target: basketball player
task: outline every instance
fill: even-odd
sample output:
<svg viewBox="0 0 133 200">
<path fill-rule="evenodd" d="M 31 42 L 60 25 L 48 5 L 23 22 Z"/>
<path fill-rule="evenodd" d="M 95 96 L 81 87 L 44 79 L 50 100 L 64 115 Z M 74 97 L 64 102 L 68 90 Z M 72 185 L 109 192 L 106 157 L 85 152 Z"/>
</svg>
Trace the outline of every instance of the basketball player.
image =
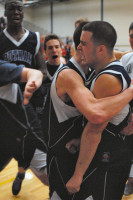
<svg viewBox="0 0 133 200">
<path fill-rule="evenodd" d="M 64 65 L 62 64 L 61 60 L 62 52 L 61 46 L 61 42 L 59 38 L 56 34 L 50 34 L 46 36 L 45 37 L 44 44 L 44 48 L 47 58 L 46 64 L 47 68 L 47 77 L 43 82 L 40 88 L 33 94 L 33 99 L 32 97 L 31 101 L 34 106 L 40 120 L 42 120 L 43 112 L 45 112 L 44 107 L 45 109 L 45 104 L 48 93 L 50 88 L 51 82 L 57 69 Z M 48 179 L 45 173 L 43 173 L 39 172 L 41 166 L 46 169 L 47 164 L 46 163 L 46 153 L 45 155 L 43 151 L 42 153 L 39 151 L 37 149 L 30 164 L 30 168 L 35 174 L 38 168 L 38 175 L 40 174 L 40 178 L 44 184 L 48 185 Z M 34 169 L 36 165 L 36 170 L 34 170 Z M 40 162 L 40 166 L 39 164 Z"/>
<path fill-rule="evenodd" d="M 33 96 L 34 98 L 31 99 L 32 103 L 35 107 L 36 111 L 37 112 L 40 119 L 41 119 L 41 115 L 43 112 L 44 107 L 47 96 L 50 88 L 51 82 L 54 76 L 54 75 L 58 68 L 59 68 L 64 65 L 63 64 L 61 60 L 62 55 L 61 42 L 59 38 L 56 34 L 49 34 L 45 36 L 44 44 L 44 48 L 47 58 L 46 64 L 47 70 L 47 78 L 44 80 L 42 85 L 40 89 L 39 87 L 39 91 L 36 91 Z M 36 100 L 39 99 L 38 101 Z"/>
<path fill-rule="evenodd" d="M 70 193 L 70 194 L 74 194 L 72 199 L 82 200 L 91 198 L 95 200 L 102 199 L 111 200 L 121 200 L 126 182 L 128 177 L 129 171 L 131 165 L 131 161 L 133 138 L 132 136 L 124 136 L 119 132 L 127 125 L 130 114 L 130 106 L 128 103 L 125 108 L 108 122 L 108 121 L 97 125 L 92 123 L 89 121 L 85 128 L 81 137 L 80 154 L 77 162 L 76 169 L 73 176 L 70 180 L 66 185 Z M 131 81 L 129 77 L 120 62 L 116 60 L 113 52 L 113 48 L 115 44 L 117 36 L 115 30 L 108 22 L 95 21 L 91 23 L 84 26 L 82 31 L 81 38 L 81 42 L 78 48 L 79 50 L 83 51 L 86 60 L 89 66 L 92 66 L 95 70 L 95 76 L 91 79 L 89 87 L 91 90 L 97 99 L 112 96 L 118 94 L 125 89 L 130 86 Z M 103 37 L 104 33 L 106 33 L 106 37 Z"/>
<path fill-rule="evenodd" d="M 43 78 L 43 74 L 38 70 L 26 68 L 22 65 L 18 66 L 10 63 L 6 61 L 0 61 L 0 69 L 1 73 L 0 80 L 0 108 L 1 112 L 0 119 L 0 139 L 1 143 L 0 148 L 0 172 L 13 157 L 23 163 L 23 165 L 26 169 L 28 167 L 33 156 L 36 145 L 38 148 L 45 146 L 45 150 L 46 152 L 46 147 L 42 139 L 41 128 L 37 128 L 40 126 L 38 119 L 34 113 L 31 113 L 30 104 L 27 105 L 26 104 L 29 102 L 29 98 L 31 97 L 33 92 L 40 87 Z M 20 80 L 24 82 L 28 81 L 25 87 L 24 96 L 24 102 L 23 97 L 20 89 L 17 83 L 11 84 L 14 82 L 18 83 Z M 23 107 L 23 103 L 27 106 Z"/>
<path fill-rule="evenodd" d="M 66 65 L 58 69 L 55 75 L 51 85 L 50 92 L 46 101 L 46 109 L 44 115 L 43 125 L 45 129 L 43 127 L 44 133 L 45 141 L 47 141 L 48 147 L 47 162 L 48 168 L 48 173 L 50 185 L 50 196 L 51 200 L 60 199 L 64 200 L 73 199 L 85 199 L 86 193 L 79 196 L 74 197 L 73 193 L 67 183 L 67 189 L 66 184 L 73 175 L 78 157 L 78 152 L 72 155 L 66 147 L 67 143 L 73 139 L 81 137 L 82 132 L 84 127 L 84 119 L 82 114 L 92 123 L 96 124 L 97 128 L 99 126 L 99 130 L 96 130 L 97 135 L 100 131 L 100 124 L 105 122 L 111 118 L 123 109 L 126 105 L 132 98 L 132 91 L 128 96 L 124 94 L 126 90 L 122 93 L 116 96 L 99 99 L 95 99 L 92 93 L 84 86 L 86 79 L 84 71 L 86 68 L 86 64 L 81 59 L 80 51 L 76 48 L 75 55 Z M 76 34 L 74 34 L 75 40 L 79 40 L 79 38 L 76 38 Z"/>
<path fill-rule="evenodd" d="M 130 52 L 123 56 L 122 57 L 120 61 L 121 61 L 125 69 L 128 73 L 131 78 L 133 78 L 133 52 Z M 124 194 L 126 196 L 127 196 L 133 193 L 133 166 L 132 164 L 129 176 L 128 182 L 125 187 Z M 129 126 L 131 127 L 127 127 L 126 132 L 127 130 L 127 134 L 131 134 L 133 129 L 133 125 L 132 124 L 133 119 L 132 117 L 129 123 Z M 132 33 L 133 29 L 133 24 L 131 24 L 132 26 L 129 27 L 132 27 L 130 34 L 132 34 L 131 31 Z M 132 38 L 129 40 L 131 41 L 130 44 L 132 43 Z"/>
<path fill-rule="evenodd" d="M 7 27 L 4 31 L 0 33 L 0 47 L 1 45 L 0 59 L 9 61 L 10 62 L 18 64 L 23 64 L 30 68 L 38 69 L 38 70 L 42 71 L 44 75 L 44 80 L 46 76 L 46 71 L 44 55 L 40 46 L 40 37 L 38 32 L 36 33 L 30 31 L 24 28 L 23 29 L 22 23 L 24 16 L 23 8 L 23 4 L 22 1 L 18 0 L 6 0 L 5 5 L 5 15 L 7 18 Z M 16 178 L 13 184 L 12 191 L 14 195 L 18 194 L 19 190 L 20 192 L 21 185 L 25 175 L 25 171 L 23 166 L 22 165 L 22 161 L 20 165 L 20 163 L 18 163 L 18 173 Z M 36 175 L 42 180 L 42 178 L 40 178 L 40 174 L 37 169 L 38 166 L 34 165 L 34 173 L 36 170 Z M 41 166 L 38 162 L 41 174 L 44 168 L 44 165 L 42 168 L 42 164 L 41 162 Z M 32 108 L 32 105 L 30 105 L 30 110 L 32 116 L 34 111 Z M 20 86 L 22 91 L 23 91 L 25 86 L 26 85 L 22 84 Z M 39 151 L 42 156 L 42 153 L 39 149 Z M 47 163 L 43 163 L 45 166 L 46 164 Z M 33 158 L 34 159 L 37 157 Z"/>
</svg>

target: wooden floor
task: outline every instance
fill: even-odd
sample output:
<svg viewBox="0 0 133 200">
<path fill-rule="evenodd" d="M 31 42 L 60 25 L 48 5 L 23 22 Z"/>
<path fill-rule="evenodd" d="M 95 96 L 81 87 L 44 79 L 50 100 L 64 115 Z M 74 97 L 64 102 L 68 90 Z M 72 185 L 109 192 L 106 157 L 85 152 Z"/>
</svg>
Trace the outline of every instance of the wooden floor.
<svg viewBox="0 0 133 200">
<path fill-rule="evenodd" d="M 21 191 L 20 192 L 17 196 L 13 196 L 12 193 L 12 184 L 17 172 L 17 162 L 14 160 L 12 160 L 8 165 L 0 174 L 0 200 L 48 200 L 49 198 L 49 188 L 41 183 L 41 181 L 35 177 L 31 171 L 32 170 L 28 170 L 27 169 L 26 176 L 23 182 Z"/>
<path fill-rule="evenodd" d="M 49 188 L 41 183 L 41 181 L 37 179 L 31 171 L 32 170 L 27 170 L 26 175 L 26 176 L 23 182 L 21 191 L 20 192 L 17 196 L 13 196 L 12 193 L 12 184 L 17 172 L 17 162 L 13 159 L 8 165 L 0 174 L 0 200 L 34 200 L 32 199 L 39 200 L 48 200 L 49 198 L 49 194 L 48 196 L 49 190 Z M 129 195 L 131 196 L 123 196 L 123 199 L 121 200 L 133 200 L 133 195 Z"/>
</svg>

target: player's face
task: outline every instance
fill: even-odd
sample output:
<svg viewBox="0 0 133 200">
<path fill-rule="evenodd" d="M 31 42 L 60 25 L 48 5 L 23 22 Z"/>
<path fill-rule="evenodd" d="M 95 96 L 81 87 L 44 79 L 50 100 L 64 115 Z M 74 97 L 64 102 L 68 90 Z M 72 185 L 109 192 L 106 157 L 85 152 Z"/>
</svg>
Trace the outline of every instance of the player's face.
<svg viewBox="0 0 133 200">
<path fill-rule="evenodd" d="M 81 52 L 81 56 L 82 54 L 81 59 L 84 60 L 85 60 L 85 61 L 88 65 L 89 66 L 94 66 L 96 62 L 97 58 L 96 47 L 91 39 L 92 35 L 92 33 L 87 31 L 82 31 L 81 37 L 80 39 L 80 43 L 78 47 L 78 50 L 82 51 Z"/>
<path fill-rule="evenodd" d="M 20 4 L 18 3 L 20 2 L 11 2 L 13 3 L 8 3 L 7 7 L 6 5 L 5 15 L 7 18 L 7 20 L 8 24 L 15 25 L 21 24 L 23 20 L 24 16 L 23 10 L 23 6 Z"/>
<path fill-rule="evenodd" d="M 60 42 L 58 40 L 54 39 L 50 40 L 46 43 L 46 55 L 48 58 L 48 60 L 49 64 L 54 65 L 59 65 L 60 63 L 60 58 L 62 55 L 62 50 L 60 44 Z"/>
<path fill-rule="evenodd" d="M 133 29 L 131 29 L 129 33 L 129 40 L 131 48 L 133 49 Z"/>
</svg>

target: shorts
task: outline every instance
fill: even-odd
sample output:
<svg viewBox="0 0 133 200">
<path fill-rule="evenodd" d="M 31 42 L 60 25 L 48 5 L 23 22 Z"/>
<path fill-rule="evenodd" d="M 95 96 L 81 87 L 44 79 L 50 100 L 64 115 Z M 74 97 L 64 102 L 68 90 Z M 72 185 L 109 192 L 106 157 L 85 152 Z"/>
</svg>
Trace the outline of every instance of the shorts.
<svg viewBox="0 0 133 200">
<path fill-rule="evenodd" d="M 47 154 L 42 151 L 41 151 L 38 149 L 36 149 L 32 159 L 30 163 L 30 164 L 29 168 L 38 176 L 42 175 L 43 173 L 47 174 L 47 168 L 46 170 L 47 164 L 46 160 L 47 158 Z"/>
<path fill-rule="evenodd" d="M 133 163 L 131 166 L 129 177 L 133 178 Z"/>
</svg>

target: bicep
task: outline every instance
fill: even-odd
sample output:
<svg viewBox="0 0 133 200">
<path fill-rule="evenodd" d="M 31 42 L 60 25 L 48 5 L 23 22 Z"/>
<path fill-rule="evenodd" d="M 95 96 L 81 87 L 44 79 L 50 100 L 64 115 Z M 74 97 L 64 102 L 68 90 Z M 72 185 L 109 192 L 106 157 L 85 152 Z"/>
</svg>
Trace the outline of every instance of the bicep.
<svg viewBox="0 0 133 200">
<path fill-rule="evenodd" d="M 88 114 L 91 118 L 91 115 L 93 112 L 95 105 L 96 99 L 89 89 L 85 87 L 84 83 L 82 79 L 77 73 L 73 73 L 71 69 L 71 72 L 66 74 L 70 74 L 66 76 L 65 75 L 63 72 L 61 80 L 62 84 L 60 85 L 60 89 L 63 90 L 62 94 L 67 94 L 79 111 L 88 119 Z M 59 92 L 58 95 L 59 96 L 60 96 Z"/>
</svg>

